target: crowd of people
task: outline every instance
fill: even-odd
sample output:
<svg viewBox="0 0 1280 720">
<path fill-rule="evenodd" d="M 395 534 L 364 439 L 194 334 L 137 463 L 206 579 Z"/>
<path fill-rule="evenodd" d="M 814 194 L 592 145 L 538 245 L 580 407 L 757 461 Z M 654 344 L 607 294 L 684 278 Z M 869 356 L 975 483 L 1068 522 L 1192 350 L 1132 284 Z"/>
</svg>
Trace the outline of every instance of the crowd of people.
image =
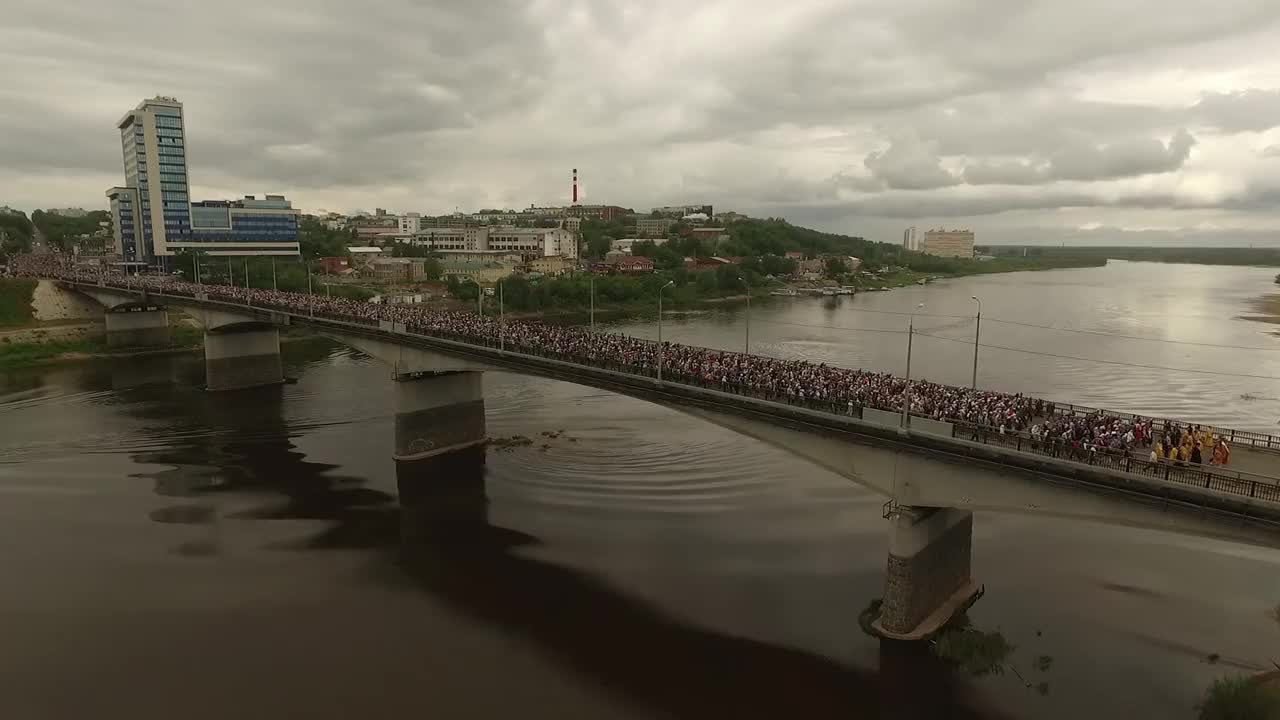
<svg viewBox="0 0 1280 720">
<path fill-rule="evenodd" d="M 344 298 L 224 285 L 197 285 L 171 275 L 149 274 L 126 276 L 96 267 L 75 266 L 66 255 L 23 255 L 12 260 L 7 271 L 12 275 L 110 283 L 154 291 L 192 295 L 202 291 L 211 299 L 279 308 L 299 313 L 402 323 L 412 332 L 504 345 L 509 349 L 549 352 L 625 371 L 652 374 L 660 364 L 666 378 L 718 386 L 745 393 L 855 412 L 856 407 L 901 412 L 905 401 L 912 415 L 974 426 L 999 434 L 1022 434 L 1037 443 L 1051 443 L 1084 453 L 1135 453 L 1146 459 L 1184 463 L 1212 462 L 1226 466 L 1230 452 L 1224 439 L 1198 429 L 1097 412 L 1086 416 L 1056 412 L 1055 404 L 1023 395 L 950 386 L 921 380 L 910 381 L 885 373 L 709 349 L 668 342 L 661 344 L 619 334 L 525 320 L 500 321 L 497 317 L 404 304 L 377 304 Z"/>
</svg>

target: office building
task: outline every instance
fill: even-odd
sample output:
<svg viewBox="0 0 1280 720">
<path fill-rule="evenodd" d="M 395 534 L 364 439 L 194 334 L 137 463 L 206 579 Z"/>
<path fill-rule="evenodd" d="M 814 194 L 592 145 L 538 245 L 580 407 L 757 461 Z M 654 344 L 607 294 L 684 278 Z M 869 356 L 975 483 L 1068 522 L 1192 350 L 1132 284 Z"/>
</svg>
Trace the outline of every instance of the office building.
<svg viewBox="0 0 1280 720">
<path fill-rule="evenodd" d="M 191 228 L 183 107 L 175 98 L 157 97 L 142 102 L 134 109 L 125 114 L 117 124 L 120 133 L 125 177 L 125 185 L 107 190 L 113 212 L 113 238 L 118 244 L 117 249 L 124 262 L 167 267 L 167 257 L 174 254 L 169 244 L 189 241 Z M 119 214 L 127 211 L 131 217 Z M 126 222 L 133 227 L 125 229 Z"/>
<path fill-rule="evenodd" d="M 671 228 L 675 222 L 675 218 L 669 217 L 638 217 L 636 220 L 636 235 L 643 238 L 666 238 Z"/>
<path fill-rule="evenodd" d="M 914 226 L 910 226 L 904 230 L 903 241 L 903 249 L 910 251 L 919 251 L 920 248 L 918 242 L 916 227 Z"/>
<path fill-rule="evenodd" d="M 422 227 L 421 217 L 420 213 L 407 213 L 399 217 L 399 230 L 401 234 L 415 234 L 421 231 Z"/>
<path fill-rule="evenodd" d="M 145 100 L 119 120 L 125 183 L 105 192 L 110 202 L 113 250 L 126 263 L 170 269 L 172 257 L 179 251 L 196 250 L 213 255 L 298 255 L 298 214 L 281 195 L 267 195 L 261 200 L 249 195 L 242 200 L 191 202 L 183 105 L 176 98 L 159 96 Z"/>
<path fill-rule="evenodd" d="M 923 252 L 927 254 L 943 257 L 970 258 L 974 257 L 974 233 L 969 230 L 939 230 L 928 230 L 924 235 Z"/>
<path fill-rule="evenodd" d="M 521 228 L 505 226 L 470 226 L 458 228 L 434 228 L 424 229 L 414 237 L 412 242 L 443 253 L 495 251 L 541 257 L 559 256 L 569 258 L 578 258 L 578 246 L 576 234 L 562 228 Z"/>
<path fill-rule="evenodd" d="M 261 200 L 251 195 L 235 201 L 203 201 L 191 203 L 191 229 L 189 240 L 169 243 L 170 248 L 196 250 L 211 255 L 295 256 L 299 253 L 298 231 L 300 214 L 283 195 L 265 195 Z"/>
<path fill-rule="evenodd" d="M 128 187 L 114 187 L 105 192 L 110 204 L 112 235 L 112 244 L 111 253 L 120 256 L 126 262 L 137 261 L 139 240 L 138 232 L 141 225 L 141 207 L 138 201 L 138 193 L 136 188 Z"/>
<path fill-rule="evenodd" d="M 660 238 L 631 238 L 615 239 L 610 242 L 610 250 L 618 250 L 630 254 L 637 243 L 651 243 L 655 245 L 662 245 L 668 243 L 668 238 L 664 237 Z"/>
<path fill-rule="evenodd" d="M 619 220 L 632 213 L 631 209 L 610 205 L 574 205 L 567 208 L 567 215 L 584 219 L 592 219 L 607 222 Z"/>
<path fill-rule="evenodd" d="M 651 212 L 661 215 L 678 219 L 691 214 L 702 214 L 710 217 L 714 215 L 713 205 L 682 205 L 680 206 L 666 206 L 653 208 Z"/>
</svg>

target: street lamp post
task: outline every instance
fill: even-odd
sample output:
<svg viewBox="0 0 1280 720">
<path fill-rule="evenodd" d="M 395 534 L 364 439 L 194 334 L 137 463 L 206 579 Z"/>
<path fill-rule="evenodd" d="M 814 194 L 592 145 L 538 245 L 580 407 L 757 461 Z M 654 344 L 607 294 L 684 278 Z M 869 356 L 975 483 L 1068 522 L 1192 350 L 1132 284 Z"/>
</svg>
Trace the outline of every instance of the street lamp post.
<svg viewBox="0 0 1280 720">
<path fill-rule="evenodd" d="M 244 261 L 245 279 L 245 288 L 249 290 L 250 286 L 248 258 L 248 257 L 246 257 Z"/>
<path fill-rule="evenodd" d="M 979 346 L 981 317 L 981 300 L 976 296 L 971 296 L 971 299 L 977 303 L 977 312 L 976 316 L 973 366 L 972 383 L 972 389 L 976 390 L 976 381 L 978 369 Z"/>
<path fill-rule="evenodd" d="M 742 281 L 747 290 L 746 301 L 746 318 L 745 327 L 744 354 L 749 354 L 750 338 L 751 287 L 745 277 L 740 277 L 739 280 Z"/>
<path fill-rule="evenodd" d="M 504 303 L 504 298 L 503 283 L 499 279 L 498 284 L 499 308 L 499 326 L 500 352 L 505 352 L 505 326 Z"/>
<path fill-rule="evenodd" d="M 909 424 L 909 408 L 911 397 L 911 359 L 913 335 L 914 316 L 914 312 L 910 315 L 909 322 L 908 343 L 907 352 L 904 395 L 902 405 L 902 410 L 901 425 L 905 430 Z M 917 309 L 924 309 L 924 303 L 917 305 Z"/>
<path fill-rule="evenodd" d="M 594 274 L 592 274 L 589 279 L 590 295 L 590 328 L 593 332 L 595 327 L 594 316 Z"/>
<path fill-rule="evenodd" d="M 674 285 L 674 281 L 669 281 L 660 288 L 658 298 L 658 327 L 657 350 L 657 379 L 660 384 L 662 380 L 663 361 L 662 330 L 662 308 L 663 296 L 665 289 Z"/>
<path fill-rule="evenodd" d="M 232 260 L 229 255 L 227 259 L 228 265 L 228 285 L 234 288 L 234 274 L 233 269 Z"/>
<path fill-rule="evenodd" d="M 272 283 L 273 291 L 278 289 L 276 269 L 276 258 L 273 256 L 271 259 Z"/>
<path fill-rule="evenodd" d="M 306 272 L 310 315 L 314 318 L 314 295 L 313 291 L 311 267 L 310 262 L 306 261 Z"/>
</svg>

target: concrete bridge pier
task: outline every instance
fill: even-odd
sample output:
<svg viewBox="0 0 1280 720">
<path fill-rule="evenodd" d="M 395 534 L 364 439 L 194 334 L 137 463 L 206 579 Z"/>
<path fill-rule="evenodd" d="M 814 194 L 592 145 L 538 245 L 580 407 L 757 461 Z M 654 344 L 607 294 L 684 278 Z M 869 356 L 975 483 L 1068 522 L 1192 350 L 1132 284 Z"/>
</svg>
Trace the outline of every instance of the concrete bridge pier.
<svg viewBox="0 0 1280 720">
<path fill-rule="evenodd" d="M 873 624 L 882 637 L 899 640 L 918 640 L 927 638 L 948 622 L 955 614 L 971 605 L 982 590 L 971 576 L 972 512 L 955 508 L 893 505 L 889 514 L 891 525 L 884 597 L 880 618 Z"/>
<path fill-rule="evenodd" d="M 482 371 L 460 371 L 396 373 L 394 459 L 403 462 L 419 462 L 436 456 L 447 455 L 469 448 L 483 448 L 486 438 L 485 411 L 482 384 Z"/>
<path fill-rule="evenodd" d="M 234 325 L 205 331 L 206 388 L 211 391 L 232 390 L 279 384 L 283 382 L 283 368 L 280 354 L 279 333 L 276 327 L 257 324 L 245 324 L 238 326 Z"/>
<path fill-rule="evenodd" d="M 171 340 L 167 309 L 154 307 L 141 308 L 128 306 L 106 310 L 105 315 L 105 332 L 108 348 L 168 347 Z"/>
</svg>

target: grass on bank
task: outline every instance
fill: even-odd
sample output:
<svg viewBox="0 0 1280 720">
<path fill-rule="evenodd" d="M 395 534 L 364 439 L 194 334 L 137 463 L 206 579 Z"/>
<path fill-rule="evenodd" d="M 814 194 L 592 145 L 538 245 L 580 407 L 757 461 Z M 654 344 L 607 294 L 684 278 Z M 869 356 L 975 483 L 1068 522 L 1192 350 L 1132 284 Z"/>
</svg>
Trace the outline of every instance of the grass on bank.
<svg viewBox="0 0 1280 720">
<path fill-rule="evenodd" d="M 1280 697 L 1276 690 L 1260 682 L 1256 678 L 1245 676 L 1230 676 L 1215 680 L 1206 691 L 1197 708 L 1199 720 L 1280 720 Z"/>
<path fill-rule="evenodd" d="M 40 342 L 13 343 L 6 339 L 0 340 L 0 367 L 14 367 L 56 360 L 66 355 L 96 355 L 112 353 L 129 353 L 128 349 L 109 349 L 104 336 L 96 336 L 68 339 L 57 339 Z M 171 349 L 187 349 L 201 346 L 203 339 L 203 332 L 199 329 L 184 325 L 171 326 Z"/>
<path fill-rule="evenodd" d="M 35 280 L 19 279 L 5 279 L 0 281 L 0 328 L 17 327 L 29 325 L 35 321 L 31 304 L 34 291 L 37 284 Z"/>
</svg>

